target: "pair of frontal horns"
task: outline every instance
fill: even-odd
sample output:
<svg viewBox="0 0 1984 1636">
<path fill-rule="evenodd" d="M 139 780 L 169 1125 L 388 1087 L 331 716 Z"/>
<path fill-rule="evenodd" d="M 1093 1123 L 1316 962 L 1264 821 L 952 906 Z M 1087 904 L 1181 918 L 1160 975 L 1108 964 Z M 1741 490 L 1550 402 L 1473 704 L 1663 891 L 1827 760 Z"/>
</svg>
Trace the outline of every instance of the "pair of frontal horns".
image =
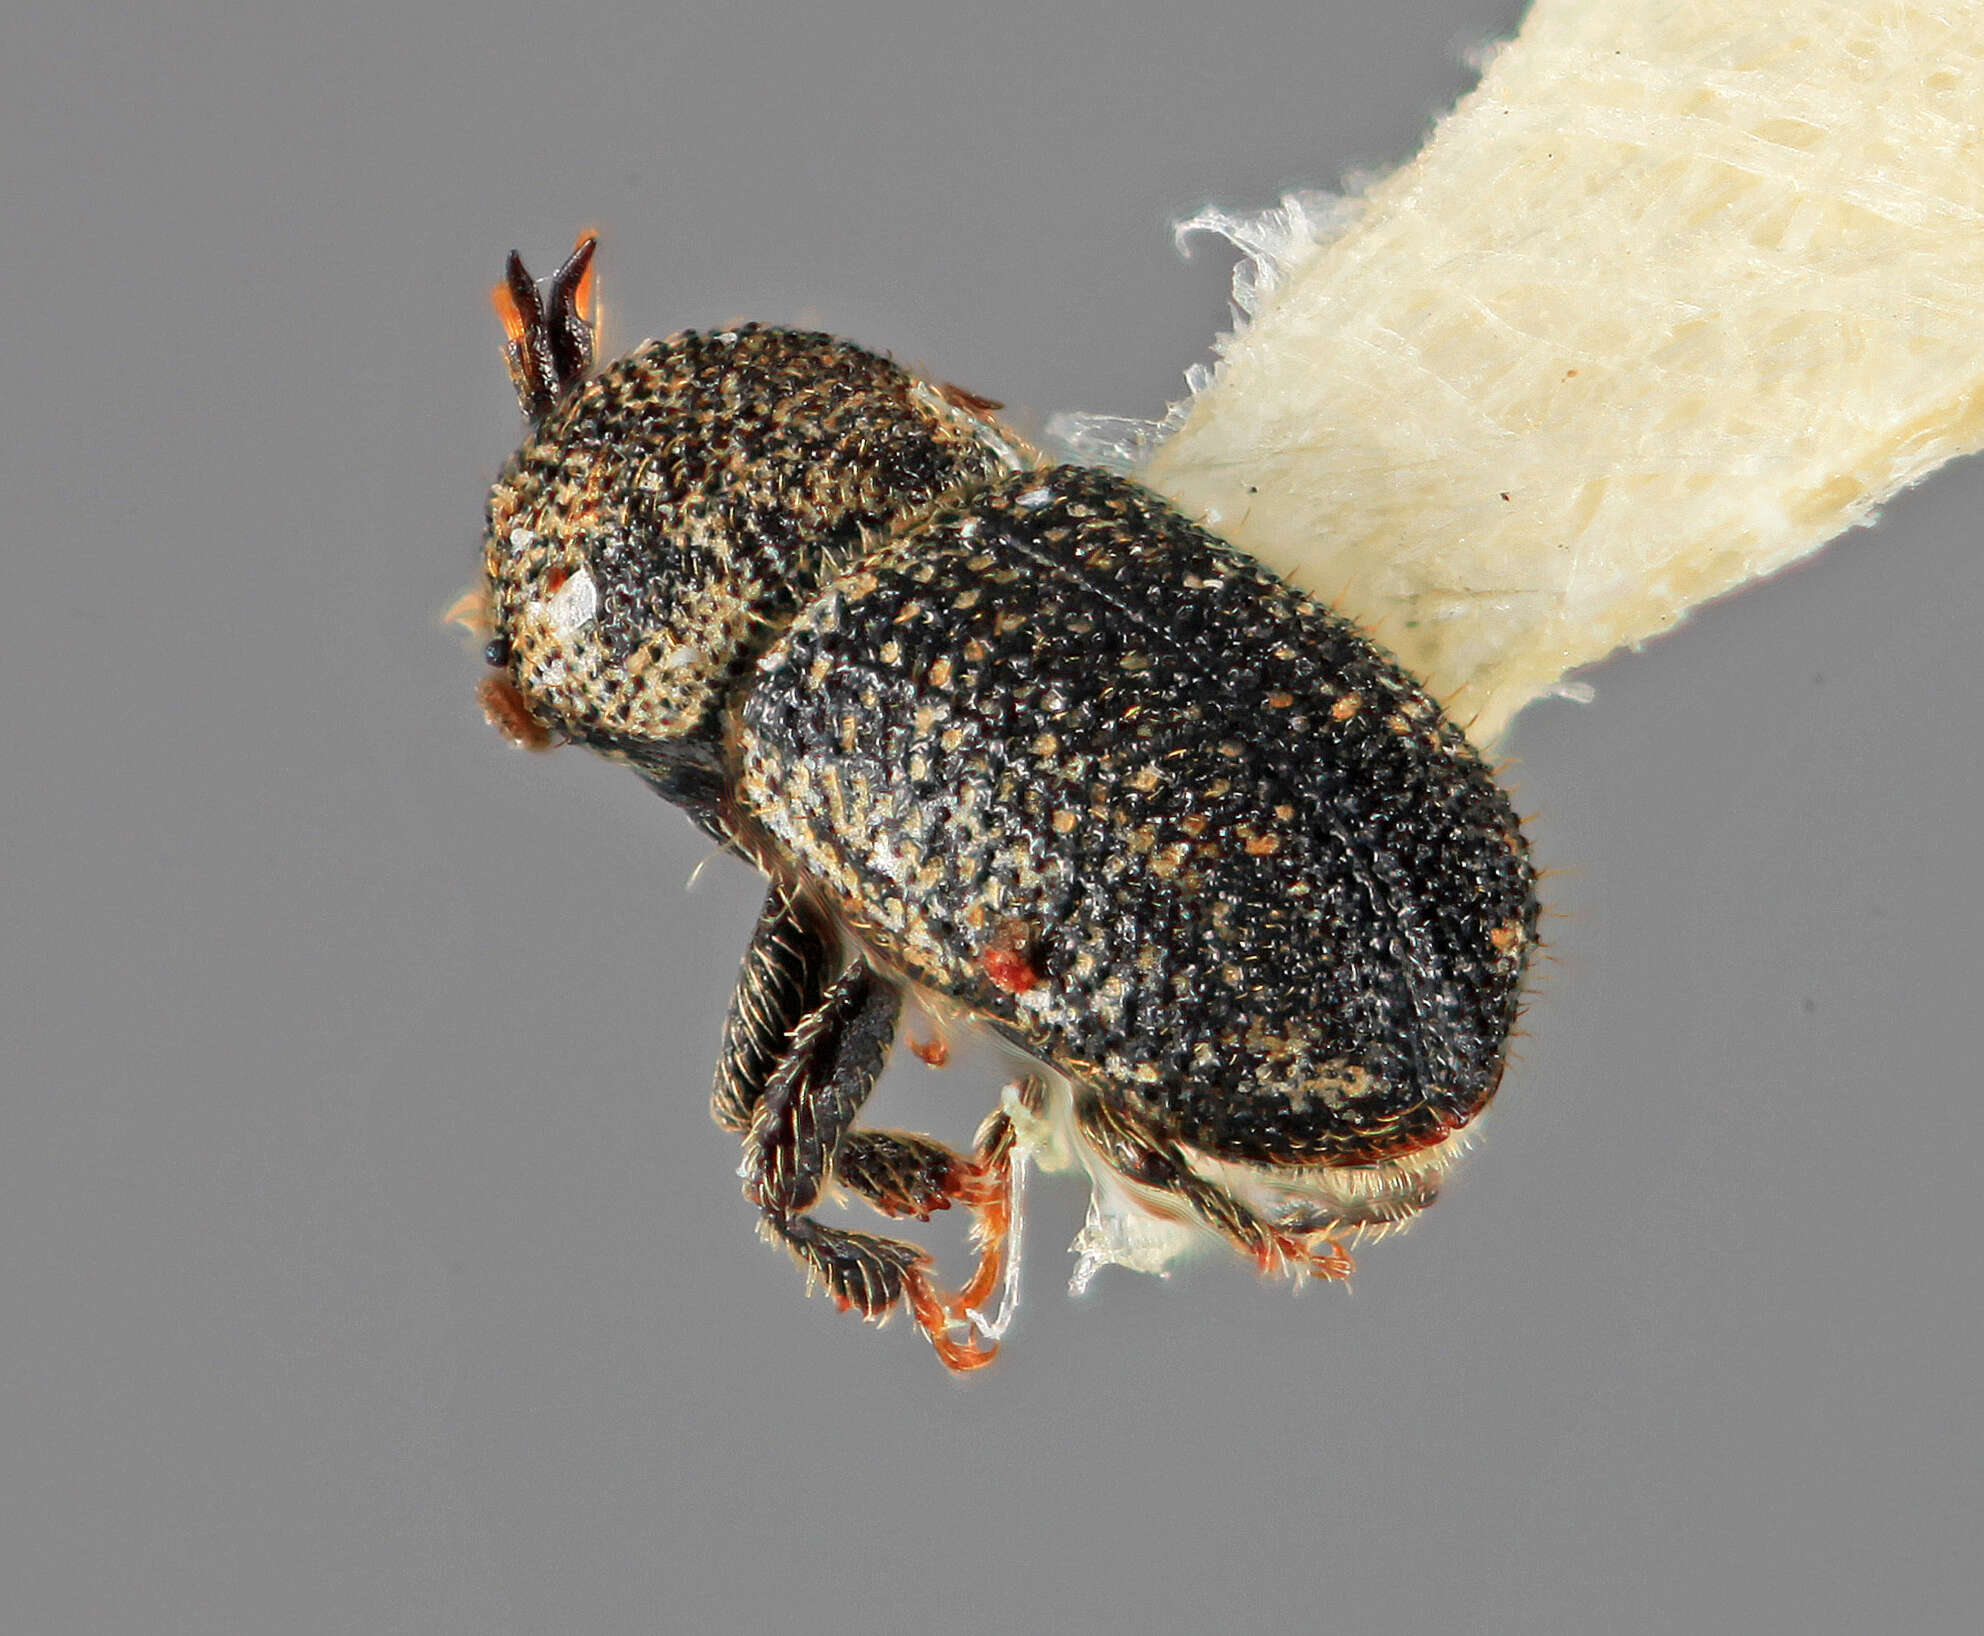
<svg viewBox="0 0 1984 1636">
<path fill-rule="evenodd" d="M 594 354 L 596 286 L 591 268 L 598 238 L 591 233 L 581 236 L 568 258 L 550 280 L 541 300 L 537 284 L 514 250 L 507 260 L 505 279 L 492 290 L 491 299 L 506 332 L 505 356 L 521 409 L 534 421 L 541 421 L 590 366 Z"/>
</svg>

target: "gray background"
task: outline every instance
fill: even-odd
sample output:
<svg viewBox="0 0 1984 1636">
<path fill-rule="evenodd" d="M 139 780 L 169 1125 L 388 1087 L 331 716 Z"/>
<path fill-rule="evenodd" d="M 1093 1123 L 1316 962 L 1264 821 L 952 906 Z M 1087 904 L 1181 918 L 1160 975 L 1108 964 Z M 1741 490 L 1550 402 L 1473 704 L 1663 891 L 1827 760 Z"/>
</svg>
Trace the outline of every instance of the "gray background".
<svg viewBox="0 0 1984 1636">
<path fill-rule="evenodd" d="M 1598 703 L 1538 707 L 1513 738 L 1550 885 L 1552 960 L 1486 1148 L 1418 1231 L 1370 1253 L 1354 1289 L 1289 1296 L 1217 1261 L 1163 1283 L 1110 1272 L 1081 1303 L 1060 1293 L 1080 1190 L 1036 1188 L 1029 1303 L 996 1371 L 956 1383 L 901 1323 L 876 1334 L 801 1296 L 795 1270 L 758 1244 L 704 1096 L 719 1018 L 758 894 L 728 863 L 684 893 L 703 845 L 632 779 L 574 753 L 522 758 L 482 726 L 470 696 L 478 665 L 436 617 L 473 571 L 481 492 L 518 432 L 485 293 L 513 244 L 543 267 L 596 224 L 617 342 L 741 315 L 830 325 L 1018 406 L 1156 413 L 1224 316 L 1224 258 L 1171 256 L 1168 218 L 1401 159 L 1468 80 L 1459 49 L 1513 24 L 1512 0 L 1350 4 L 773 4 L 710 5 L 26 7 L 0 49 L 7 298 L 4 345 L 5 1099 L 0 1154 L 0 1621 L 8 1632 L 1060 1631 L 1935 1631 L 1973 1628 L 1980 1569 L 1977 808 L 1980 469 L 1948 471 L 1812 565 L 1597 673 Z M 994 1094 L 988 1070 L 895 1075 L 883 1111 L 964 1138 Z"/>
</svg>

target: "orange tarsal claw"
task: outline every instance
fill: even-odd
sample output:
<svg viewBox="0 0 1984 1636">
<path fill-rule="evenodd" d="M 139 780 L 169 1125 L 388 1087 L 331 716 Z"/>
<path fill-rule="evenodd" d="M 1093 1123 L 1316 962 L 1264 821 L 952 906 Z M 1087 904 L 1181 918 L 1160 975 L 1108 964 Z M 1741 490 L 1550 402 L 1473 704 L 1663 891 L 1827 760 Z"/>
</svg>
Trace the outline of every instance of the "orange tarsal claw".
<svg viewBox="0 0 1984 1636">
<path fill-rule="evenodd" d="M 1354 1271 L 1354 1258 L 1333 1241 L 1295 1234 L 1278 1233 L 1255 1249 L 1255 1258 L 1263 1276 L 1287 1272 L 1333 1282 L 1347 1281 Z"/>
<path fill-rule="evenodd" d="M 1012 1222 L 1010 1165 L 1001 1160 L 996 1175 L 984 1178 L 991 1188 L 989 1195 L 974 1197 L 962 1193 L 958 1196 L 972 1207 L 977 1218 L 972 1233 L 979 1246 L 979 1261 L 972 1277 L 956 1297 L 955 1310 L 962 1317 L 985 1308 L 1003 1279 Z"/>
<path fill-rule="evenodd" d="M 968 1373 L 988 1365 L 998 1353 L 998 1343 L 984 1340 L 954 1308 L 954 1302 L 935 1287 L 925 1270 L 919 1267 L 905 1272 L 905 1295 L 913 1321 L 935 1349 L 941 1362 L 955 1373 Z M 967 1339 L 954 1339 L 953 1330 L 963 1326 Z"/>
<path fill-rule="evenodd" d="M 999 1343 L 988 1334 L 981 1314 L 1004 1280 L 1015 1216 L 1014 1193 L 1013 1135 L 1010 1121 L 999 1113 L 981 1131 L 977 1158 L 961 1175 L 952 1199 L 971 1208 L 975 1217 L 973 1237 L 979 1248 L 978 1264 L 965 1287 L 953 1294 L 939 1290 L 923 1267 L 909 1270 L 904 1289 L 911 1315 L 946 1367 L 962 1374 L 986 1366 L 997 1353 Z"/>
</svg>

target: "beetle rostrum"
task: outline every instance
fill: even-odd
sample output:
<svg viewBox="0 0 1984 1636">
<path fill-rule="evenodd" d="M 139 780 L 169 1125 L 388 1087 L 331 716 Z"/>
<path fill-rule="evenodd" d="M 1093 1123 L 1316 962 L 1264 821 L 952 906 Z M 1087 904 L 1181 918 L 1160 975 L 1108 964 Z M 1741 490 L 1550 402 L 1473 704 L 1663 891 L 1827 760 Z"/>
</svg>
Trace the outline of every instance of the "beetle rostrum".
<svg viewBox="0 0 1984 1636">
<path fill-rule="evenodd" d="M 1052 1105 L 1087 1166 L 1136 1209 L 1203 1227 L 1274 1271 L 1342 1279 L 1350 1242 L 1400 1226 L 1429 1202 L 1499 1083 L 1536 930 L 1535 876 L 1515 813 L 1478 755 L 1425 691 L 1362 633 L 1124 476 L 1047 462 L 992 417 L 998 407 L 831 336 L 755 326 L 669 337 L 592 371 L 589 238 L 540 296 L 515 256 L 497 298 L 530 434 L 491 492 L 485 548 L 486 706 L 517 742 L 576 741 L 624 763 L 770 880 L 724 1031 L 712 1110 L 743 1141 L 745 1189 L 763 1224 L 841 1304 L 876 1320 L 902 1306 L 952 1369 L 978 1368 L 997 1350 L 979 1311 L 1001 1277 L 1013 1211 L 1016 1128 Z M 1047 1069 L 987 1121 L 971 1153 L 854 1122 L 891 1049 L 904 996 L 984 1023 Z M 962 1205 L 977 1216 L 980 1262 L 961 1290 L 940 1287 L 924 1250 L 812 1215 L 830 1185 L 897 1216 Z"/>
</svg>

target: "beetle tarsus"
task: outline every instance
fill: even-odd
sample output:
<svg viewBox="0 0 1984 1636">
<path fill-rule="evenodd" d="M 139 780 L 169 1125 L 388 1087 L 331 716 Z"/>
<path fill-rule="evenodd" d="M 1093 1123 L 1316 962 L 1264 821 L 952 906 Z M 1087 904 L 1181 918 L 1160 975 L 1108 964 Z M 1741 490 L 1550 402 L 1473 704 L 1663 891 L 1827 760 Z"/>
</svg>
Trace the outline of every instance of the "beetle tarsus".
<svg viewBox="0 0 1984 1636">
<path fill-rule="evenodd" d="M 1274 1232 L 1254 1252 L 1257 1265 L 1262 1274 L 1269 1277 L 1291 1275 L 1298 1279 L 1311 1277 L 1328 1282 L 1347 1282 L 1355 1271 L 1354 1258 L 1333 1239 L 1311 1235 Z"/>
<path fill-rule="evenodd" d="M 998 1341 L 986 1339 L 959 1306 L 957 1297 L 941 1293 L 923 1269 L 912 1269 L 904 1281 L 911 1315 L 920 1332 L 927 1338 L 943 1364 L 956 1373 L 970 1373 L 991 1363 L 998 1352 Z"/>
</svg>

